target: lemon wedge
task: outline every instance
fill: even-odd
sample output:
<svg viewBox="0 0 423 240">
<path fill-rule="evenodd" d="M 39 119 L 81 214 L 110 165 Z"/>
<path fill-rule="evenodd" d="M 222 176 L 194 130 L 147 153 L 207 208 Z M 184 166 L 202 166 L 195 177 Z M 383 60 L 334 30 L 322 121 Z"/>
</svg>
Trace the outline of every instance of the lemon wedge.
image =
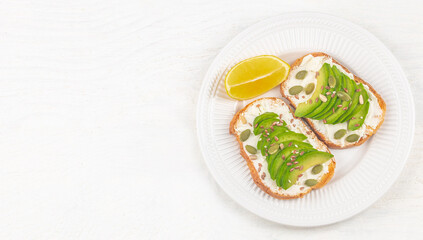
<svg viewBox="0 0 423 240">
<path fill-rule="evenodd" d="M 273 88 L 279 84 L 287 78 L 290 68 L 289 64 L 275 56 L 269 55 L 261 55 L 241 61 L 233 67 L 231 69 L 225 77 L 225 88 L 229 97 L 239 100 L 244 100 L 259 96 Z"/>
</svg>

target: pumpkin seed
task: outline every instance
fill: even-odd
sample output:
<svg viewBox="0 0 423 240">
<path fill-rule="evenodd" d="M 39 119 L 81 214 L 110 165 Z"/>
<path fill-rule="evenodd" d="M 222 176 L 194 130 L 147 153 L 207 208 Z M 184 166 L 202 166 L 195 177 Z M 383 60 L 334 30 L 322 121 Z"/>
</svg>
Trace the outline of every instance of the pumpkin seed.
<svg viewBox="0 0 423 240">
<path fill-rule="evenodd" d="M 336 139 L 340 139 L 345 135 L 347 131 L 345 129 L 341 129 L 337 131 L 336 131 L 334 135 L 335 140 Z"/>
<path fill-rule="evenodd" d="M 349 135 L 347 138 L 346 136 L 346 141 L 352 143 L 352 142 L 356 142 L 359 138 L 359 135 L 355 134 L 353 134 Z"/>
<path fill-rule="evenodd" d="M 274 145 L 270 147 L 268 151 L 269 154 L 273 154 L 277 152 L 279 148 L 279 145 Z"/>
<path fill-rule="evenodd" d="M 338 90 L 337 95 L 342 101 L 351 101 L 351 97 L 346 93 L 341 91 L 339 91 Z"/>
<path fill-rule="evenodd" d="M 317 184 L 317 180 L 313 179 L 309 179 L 305 181 L 305 185 L 309 186 L 310 187 L 311 187 Z"/>
<path fill-rule="evenodd" d="M 359 103 L 362 105 L 364 102 L 364 100 L 362 95 L 360 95 L 359 98 Z"/>
<path fill-rule="evenodd" d="M 240 118 L 243 124 L 246 124 L 247 122 L 244 116 L 242 115 L 241 114 Z"/>
<path fill-rule="evenodd" d="M 251 160 L 257 160 L 257 155 L 251 155 L 249 156 Z"/>
<path fill-rule="evenodd" d="M 305 91 L 305 93 L 308 95 L 312 93 L 314 91 L 315 85 L 314 83 L 310 83 L 306 86 Z"/>
<path fill-rule="evenodd" d="M 256 154 L 257 153 L 257 149 L 250 145 L 246 145 L 245 148 L 250 154 Z"/>
<path fill-rule="evenodd" d="M 296 75 L 296 77 L 295 75 L 296 79 L 301 80 L 303 80 L 306 76 L 308 72 L 305 70 L 301 70 L 303 71 L 299 71 Z"/>
<path fill-rule="evenodd" d="M 328 80 L 330 88 L 334 88 L 336 85 L 336 80 L 333 76 L 329 76 L 329 79 Z"/>
<path fill-rule="evenodd" d="M 294 95 L 299 94 L 303 89 L 303 87 L 299 85 L 295 86 L 294 86 L 289 89 L 289 94 Z"/>
<path fill-rule="evenodd" d="M 319 97 L 322 102 L 326 102 L 327 101 L 327 97 L 321 94 L 320 93 Z"/>
<path fill-rule="evenodd" d="M 319 165 L 315 165 L 312 169 L 312 173 L 316 175 L 317 174 L 318 174 L 323 170 L 323 166 L 320 164 Z"/>
<path fill-rule="evenodd" d="M 240 135 L 240 139 L 242 142 L 246 141 L 249 137 L 251 133 L 251 130 L 249 129 L 247 129 L 243 131 Z"/>
</svg>

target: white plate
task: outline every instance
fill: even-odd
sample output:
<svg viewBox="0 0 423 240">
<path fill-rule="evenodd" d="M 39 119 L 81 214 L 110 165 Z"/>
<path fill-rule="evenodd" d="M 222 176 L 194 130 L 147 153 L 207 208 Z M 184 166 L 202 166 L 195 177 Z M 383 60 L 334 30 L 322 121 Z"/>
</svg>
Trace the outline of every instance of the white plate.
<svg viewBox="0 0 423 240">
<path fill-rule="evenodd" d="M 211 65 L 205 77 L 200 93 L 197 116 L 198 137 L 205 160 L 211 172 L 224 191 L 245 208 L 258 215 L 269 220 L 288 225 L 301 226 L 315 226 L 333 223 L 346 219 L 367 208 L 383 195 L 398 177 L 407 159 L 411 147 L 415 121 L 413 101 L 409 85 L 399 64 L 387 48 L 377 39 L 364 29 L 337 17 L 314 13 L 291 13 L 261 22 L 242 32 L 223 49 Z M 239 102 L 229 98 L 224 89 L 224 77 L 227 71 L 238 62 L 249 57 L 267 54 L 276 55 L 289 63 L 308 52 L 323 51 L 334 57 L 354 73 L 368 82 L 381 94 L 387 105 L 385 121 L 379 131 L 362 146 L 344 150 L 333 150 L 337 164 L 334 178 L 322 189 L 313 191 L 302 199 L 288 200 L 278 200 L 268 195 L 258 188 L 253 181 L 246 163 L 239 153 L 239 147 L 234 136 L 229 134 L 229 123 L 236 111 L 251 101 Z M 281 96 L 276 88 L 262 96 Z"/>
</svg>

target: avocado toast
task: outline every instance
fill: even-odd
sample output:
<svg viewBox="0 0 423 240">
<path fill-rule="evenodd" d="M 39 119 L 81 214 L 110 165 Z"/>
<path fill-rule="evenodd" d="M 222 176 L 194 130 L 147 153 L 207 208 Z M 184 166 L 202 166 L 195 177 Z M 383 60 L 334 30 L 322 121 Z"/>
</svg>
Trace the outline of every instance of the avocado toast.
<svg viewBox="0 0 423 240">
<path fill-rule="evenodd" d="M 374 90 L 372 86 L 360 78 L 354 75 L 346 68 L 330 56 L 324 53 L 317 52 L 308 54 L 296 60 L 291 66 L 291 71 L 287 79 L 280 86 L 281 94 L 296 108 L 295 112 L 295 116 L 304 118 L 319 138 L 328 146 L 334 148 L 347 148 L 360 145 L 370 138 L 379 128 L 383 122 L 386 110 L 386 104 L 380 95 Z"/>
<path fill-rule="evenodd" d="M 289 199 L 302 197 L 314 189 L 322 187 L 330 180 L 333 175 L 336 164 L 333 156 L 325 144 L 319 140 L 301 119 L 294 117 L 288 105 L 278 98 L 262 98 L 252 102 L 235 114 L 230 124 L 230 133 L 235 135 L 240 147 L 241 154 L 246 161 L 254 181 L 263 191 L 276 198 L 283 199 Z"/>
</svg>

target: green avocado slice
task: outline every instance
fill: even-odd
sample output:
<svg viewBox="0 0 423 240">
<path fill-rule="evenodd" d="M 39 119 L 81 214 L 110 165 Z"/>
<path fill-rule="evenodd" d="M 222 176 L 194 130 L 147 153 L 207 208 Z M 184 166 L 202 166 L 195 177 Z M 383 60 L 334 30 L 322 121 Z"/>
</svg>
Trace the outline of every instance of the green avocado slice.
<svg viewBox="0 0 423 240">
<path fill-rule="evenodd" d="M 291 153 L 285 160 L 282 165 L 279 169 L 275 177 L 277 185 L 282 187 L 282 183 L 283 177 L 286 173 L 286 169 L 290 167 L 295 165 L 298 166 L 298 164 L 293 164 L 297 162 L 296 158 L 299 156 L 301 156 L 309 152 L 312 152 L 317 151 L 316 149 L 312 148 L 300 148 L 302 149 L 298 149 L 295 153 Z M 291 164 L 289 167 L 288 164 L 291 163 Z"/>
<path fill-rule="evenodd" d="M 266 147 L 267 149 L 268 145 L 267 143 L 270 142 L 270 139 L 279 134 L 287 132 L 291 132 L 290 131 L 286 126 L 275 126 L 274 125 L 273 130 L 269 135 L 263 134 L 261 136 L 257 144 L 257 149 L 261 151 L 262 155 L 264 156 L 266 152 Z M 266 140 L 269 139 L 269 141 Z"/>
<path fill-rule="evenodd" d="M 328 95 L 325 93 L 329 92 L 329 93 L 334 91 L 336 87 L 335 85 L 335 88 L 329 88 L 329 79 L 334 78 L 336 81 L 336 79 L 330 68 L 329 70 L 328 85 L 324 86 L 323 91 L 322 89 L 321 95 L 325 96 L 327 100 L 325 101 L 327 102 L 322 102 L 319 106 L 310 113 L 305 116 L 306 118 L 310 118 L 314 119 L 314 117 L 322 113 L 330 103 L 331 99 L 332 101 L 331 95 Z M 336 82 L 338 82 L 337 80 Z"/>
<path fill-rule="evenodd" d="M 280 144 L 286 141 L 294 141 L 292 140 L 298 141 L 302 141 L 308 138 L 303 134 L 290 131 L 290 132 L 281 133 L 271 138 L 269 135 L 269 140 L 268 142 L 266 138 L 266 142 L 264 144 L 264 148 L 268 149 L 270 145 L 275 144 Z"/>
<path fill-rule="evenodd" d="M 349 78 L 350 84 L 354 87 L 354 91 L 351 93 L 348 94 L 351 96 L 351 100 L 346 111 L 342 114 L 342 116 L 337 119 L 334 123 L 334 124 L 346 122 L 344 121 L 342 120 L 350 115 L 356 107 L 359 100 L 359 96 L 360 94 L 355 90 L 358 89 L 358 85 L 356 84 L 354 80 L 350 79 Z"/>
<path fill-rule="evenodd" d="M 335 84 L 335 88 L 329 88 L 329 80 L 330 78 L 334 78 L 338 84 L 338 82 L 339 82 L 334 75 L 334 74 L 331 69 L 329 69 L 328 78 L 328 83 L 323 89 L 321 92 L 321 94 L 327 98 L 327 100 L 326 102 L 322 102 L 319 106 L 310 113 L 305 116 L 306 118 L 310 118 L 314 119 L 314 117 L 320 114 L 321 114 L 321 112 L 325 110 L 328 105 L 330 104 L 332 99 L 331 96 L 326 94 L 327 92 L 331 92 L 335 90 L 336 89 L 336 85 Z"/>
<path fill-rule="evenodd" d="M 339 79 L 342 75 L 343 73 L 335 66 L 337 65 L 333 65 L 332 67 L 332 71 L 336 78 Z"/>
<path fill-rule="evenodd" d="M 354 111 L 359 105 L 359 97 L 361 94 L 361 93 L 356 91 L 356 89 L 359 89 L 359 86 L 352 80 L 351 80 L 355 86 L 355 90 L 352 98 L 352 102 L 350 107 L 348 109 L 335 123 L 342 123 L 350 119 Z"/>
<path fill-rule="evenodd" d="M 278 153 L 274 158 L 271 164 L 269 164 L 268 168 L 270 175 L 273 180 L 275 180 L 275 177 L 278 170 L 281 166 L 282 164 L 288 156 L 294 150 L 298 149 L 300 147 L 292 146 L 288 146 L 290 147 L 286 147 L 282 150 L 278 152 Z"/>
<path fill-rule="evenodd" d="M 303 173 L 308 169 L 316 165 L 325 163 L 327 161 L 333 157 L 333 155 L 329 153 L 325 152 L 317 151 L 313 151 L 315 152 L 310 152 L 298 157 L 296 161 L 298 162 L 298 164 L 290 166 L 286 168 L 285 173 L 282 177 L 281 187 L 286 190 L 296 183 L 298 179 L 298 176 Z M 297 166 L 301 166 L 303 167 L 299 169 L 295 169 L 296 165 Z M 291 171 L 292 167 L 294 170 Z"/>
<path fill-rule="evenodd" d="M 319 98 L 319 96 L 322 91 L 321 87 L 327 85 L 328 83 L 328 79 L 330 67 L 329 63 L 325 63 L 316 75 L 318 75 L 314 93 L 312 95 L 309 101 L 300 103 L 297 107 L 295 111 L 295 116 L 299 117 L 303 117 L 310 113 L 319 106 L 322 102 Z"/>
<path fill-rule="evenodd" d="M 268 164 L 268 166 L 272 166 L 271 165 L 276 157 L 279 153 L 280 152 L 283 150 L 279 149 L 276 153 L 272 154 L 269 154 L 266 158 L 266 160 Z"/>
<path fill-rule="evenodd" d="M 364 105 L 369 99 L 368 93 L 367 92 L 364 86 L 360 83 L 358 86 L 358 89 L 360 89 L 358 93 L 362 95 L 363 97 L 363 104 L 357 104 L 356 108 L 350 114 L 346 119 L 346 120 L 350 120 L 353 116 L 355 114 L 361 110 L 361 109 Z"/>
<path fill-rule="evenodd" d="M 253 126 L 256 126 L 256 124 L 260 124 L 263 120 L 272 118 L 276 118 L 279 116 L 276 113 L 272 112 L 266 112 L 256 117 L 253 122 Z"/>
<path fill-rule="evenodd" d="M 282 158 L 282 154 L 285 158 L 285 155 L 283 155 L 287 148 L 285 148 L 277 153 L 272 159 L 272 161 L 269 160 L 270 163 L 268 165 L 268 170 L 272 179 L 274 179 L 274 173 L 280 166 L 284 160 L 284 158 Z"/>
<path fill-rule="evenodd" d="M 276 136 L 280 135 L 281 133 L 292 132 L 285 126 L 274 126 L 274 130 L 270 132 L 267 136 L 263 136 L 269 138 L 274 138 Z M 265 133 L 264 135 L 266 135 Z"/>
<path fill-rule="evenodd" d="M 319 109 L 316 115 L 313 116 L 312 119 L 320 120 L 327 114 L 325 113 L 331 112 L 333 113 L 335 104 L 339 97 L 335 94 L 332 93 L 340 90 L 342 85 L 342 81 L 341 74 L 342 74 L 335 65 L 333 65 L 331 71 L 333 77 L 335 78 L 336 82 L 335 88 L 331 88 L 329 92 L 332 94 L 326 94 L 327 100 L 328 98 L 327 104 L 323 103 L 317 108 Z M 317 109 L 316 109 L 312 112 L 316 112 Z M 334 95 L 333 97 L 331 96 Z"/>
<path fill-rule="evenodd" d="M 336 93 L 332 98 L 333 91 L 331 95 L 328 95 L 329 103 L 325 109 L 323 110 L 312 119 L 320 120 L 323 119 L 328 116 L 329 116 L 331 112 L 333 113 L 335 108 L 334 108 L 336 104 L 339 100 L 340 103 L 342 101 L 337 97 Z M 339 91 L 343 85 L 343 81 L 342 83 L 343 78 L 341 77 L 342 73 L 339 70 L 334 64 L 332 67 L 332 72 L 336 80 L 335 92 Z"/>
<path fill-rule="evenodd" d="M 254 134 L 256 135 L 260 134 L 264 132 L 264 130 L 268 129 L 274 122 L 279 122 L 279 119 L 275 118 L 269 118 L 271 119 L 266 119 L 260 122 L 254 129 Z"/>
<path fill-rule="evenodd" d="M 271 166 L 277 154 L 284 149 L 291 146 L 293 147 L 300 148 L 312 148 L 312 145 L 308 143 L 294 140 L 290 141 L 286 141 L 281 143 L 285 146 L 284 147 L 283 149 L 279 149 L 276 153 L 269 155 L 267 158 L 268 165 Z"/>
<path fill-rule="evenodd" d="M 342 102 L 342 101 L 336 94 L 334 97 L 336 100 L 333 105 L 332 108 L 329 108 L 323 113 L 319 115 L 314 119 L 319 120 L 325 119 L 334 113 L 335 111 Z M 345 79 L 342 74 L 337 68 L 336 70 L 340 73 L 335 75 L 337 75 L 337 81 L 339 77 L 339 82 L 340 84 L 337 89 L 337 91 L 339 91 L 346 85 L 345 80 Z"/>
<path fill-rule="evenodd" d="M 370 102 L 366 102 L 362 108 L 361 107 L 360 111 L 353 115 L 353 116 L 349 122 L 348 123 L 348 129 L 352 131 L 359 129 L 363 124 L 368 113 Z"/>
<path fill-rule="evenodd" d="M 350 101 L 342 101 L 341 106 L 335 110 L 335 113 L 333 113 L 328 117 L 326 119 L 326 124 L 335 124 L 335 121 L 339 118 L 345 113 L 348 108 L 350 103 L 351 103 L 351 99 Z M 346 93 L 352 98 L 355 88 L 355 83 L 354 85 L 347 75 L 343 75 L 343 77 L 345 80 L 346 86 L 345 86 L 342 88 L 346 88 L 348 92 Z M 344 91 L 340 90 L 345 93 L 346 91 Z"/>
<path fill-rule="evenodd" d="M 305 148 L 309 147 L 312 148 L 311 144 L 306 143 L 296 140 L 288 140 L 288 141 L 281 142 L 287 145 L 282 149 L 282 150 L 278 152 L 276 156 L 272 159 L 272 161 L 269 160 L 268 170 L 271 175 L 272 179 L 274 179 L 274 177 L 277 172 L 277 171 L 281 165 L 281 161 L 283 162 L 286 158 L 293 150 L 301 148 Z"/>
</svg>

